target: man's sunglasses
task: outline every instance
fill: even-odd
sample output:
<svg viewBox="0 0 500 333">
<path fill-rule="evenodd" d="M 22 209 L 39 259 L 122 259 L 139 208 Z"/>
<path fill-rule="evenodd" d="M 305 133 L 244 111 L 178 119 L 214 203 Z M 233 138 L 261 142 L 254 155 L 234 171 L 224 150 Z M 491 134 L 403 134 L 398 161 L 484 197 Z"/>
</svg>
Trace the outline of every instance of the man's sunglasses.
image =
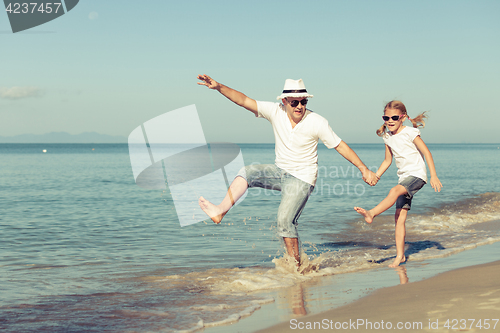
<svg viewBox="0 0 500 333">
<path fill-rule="evenodd" d="M 383 115 L 385 116 L 382 116 L 383 120 L 385 121 L 389 121 L 389 119 L 392 119 L 393 121 L 397 121 L 402 117 L 405 115 L 396 115 L 391 117 L 387 116 Z"/>
<path fill-rule="evenodd" d="M 297 100 L 289 101 L 290 105 L 295 108 L 296 107 L 300 104 L 299 103 L 305 106 L 307 104 L 308 100 L 306 99 L 299 100 Z"/>
</svg>

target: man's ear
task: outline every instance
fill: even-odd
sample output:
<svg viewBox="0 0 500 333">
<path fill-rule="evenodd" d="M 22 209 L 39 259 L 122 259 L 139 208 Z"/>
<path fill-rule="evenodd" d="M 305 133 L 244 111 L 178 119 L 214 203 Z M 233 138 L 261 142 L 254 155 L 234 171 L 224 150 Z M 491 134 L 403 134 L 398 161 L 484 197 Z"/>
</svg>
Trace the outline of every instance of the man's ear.
<svg viewBox="0 0 500 333">
<path fill-rule="evenodd" d="M 282 101 L 283 105 L 286 105 L 288 102 L 285 97 L 284 99 L 283 97 Z"/>
</svg>

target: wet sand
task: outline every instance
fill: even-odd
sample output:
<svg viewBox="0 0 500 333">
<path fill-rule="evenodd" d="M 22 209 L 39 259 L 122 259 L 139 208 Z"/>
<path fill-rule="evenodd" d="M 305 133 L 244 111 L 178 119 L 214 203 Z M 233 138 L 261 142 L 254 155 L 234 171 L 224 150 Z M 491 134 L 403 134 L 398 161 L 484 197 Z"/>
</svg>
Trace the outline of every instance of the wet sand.
<svg viewBox="0 0 500 333">
<path fill-rule="evenodd" d="M 500 242 L 484 245 L 442 258 L 419 261 L 410 261 L 396 269 L 384 267 L 369 271 L 324 277 L 299 286 L 269 293 L 277 301 L 264 305 L 250 316 L 232 325 L 205 328 L 205 332 L 211 333 L 240 332 L 271 332 L 324 331 L 341 329 L 349 323 L 349 330 L 355 326 L 357 331 L 383 331 L 392 325 L 392 329 L 398 329 L 398 324 L 408 331 L 440 332 L 459 331 L 479 332 L 500 330 L 500 321 L 493 330 L 496 323 L 493 319 L 500 319 L 500 263 L 498 253 L 500 253 Z M 500 219 L 471 226 L 478 230 L 498 230 L 500 226 Z M 416 325 L 408 330 L 403 325 Z M 445 327 L 447 320 L 449 329 Z"/>
<path fill-rule="evenodd" d="M 451 330 L 472 332 L 495 331 L 500 330 L 500 280 L 500 260 L 490 263 L 462 268 L 440 274 L 434 277 L 417 282 L 379 289 L 372 294 L 345 306 L 317 314 L 292 319 L 286 322 L 271 327 L 257 332 L 287 332 L 304 331 L 311 332 L 340 329 L 354 329 L 367 332 L 393 329 L 403 329 L 413 331 L 436 332 L 447 332 Z"/>
</svg>

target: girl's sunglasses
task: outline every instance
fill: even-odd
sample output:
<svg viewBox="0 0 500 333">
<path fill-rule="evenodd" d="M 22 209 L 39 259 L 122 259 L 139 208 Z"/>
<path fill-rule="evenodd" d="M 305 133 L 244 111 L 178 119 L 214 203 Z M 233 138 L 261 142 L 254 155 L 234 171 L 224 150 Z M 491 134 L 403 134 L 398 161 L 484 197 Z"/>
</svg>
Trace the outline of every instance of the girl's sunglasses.
<svg viewBox="0 0 500 333">
<path fill-rule="evenodd" d="M 392 119 L 393 121 L 397 121 L 402 117 L 405 115 L 396 115 L 391 117 L 387 116 L 383 115 L 385 116 L 382 116 L 383 120 L 385 121 L 389 121 L 389 119 Z"/>
<path fill-rule="evenodd" d="M 291 106 L 292 107 L 296 107 L 300 104 L 299 103 L 305 106 L 307 104 L 308 100 L 306 99 L 301 99 L 303 100 L 298 101 L 300 100 L 294 100 L 290 102 L 289 100 L 289 102 Z"/>
</svg>

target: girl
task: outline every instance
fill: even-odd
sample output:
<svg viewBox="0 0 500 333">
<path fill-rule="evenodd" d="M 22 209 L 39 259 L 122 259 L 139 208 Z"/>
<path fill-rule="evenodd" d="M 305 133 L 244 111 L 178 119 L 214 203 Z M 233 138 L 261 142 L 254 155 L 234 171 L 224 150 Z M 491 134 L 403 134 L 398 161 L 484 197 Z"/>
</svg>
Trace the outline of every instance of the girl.
<svg viewBox="0 0 500 333">
<path fill-rule="evenodd" d="M 391 101 L 385 106 L 383 119 L 384 123 L 381 128 L 377 130 L 377 135 L 382 137 L 386 146 L 385 157 L 376 174 L 377 182 L 391 164 L 394 156 L 398 170 L 399 181 L 397 185 L 391 189 L 387 197 L 371 210 L 366 210 L 359 207 L 353 207 L 359 214 L 363 215 L 367 223 L 372 223 L 374 217 L 389 209 L 396 202 L 395 225 L 395 236 L 397 255 L 390 267 L 397 267 L 401 263 L 406 261 L 404 250 L 406 232 L 405 223 L 408 211 L 411 207 L 412 196 L 425 185 L 427 181 L 426 169 L 424 156 L 430 171 L 430 183 L 436 192 L 440 192 L 442 185 L 437 176 L 432 155 L 420 136 L 419 126 L 424 127 L 425 112 L 412 119 L 408 115 L 404 104 L 399 101 Z M 408 117 L 414 128 L 407 127 L 402 124 Z"/>
</svg>

